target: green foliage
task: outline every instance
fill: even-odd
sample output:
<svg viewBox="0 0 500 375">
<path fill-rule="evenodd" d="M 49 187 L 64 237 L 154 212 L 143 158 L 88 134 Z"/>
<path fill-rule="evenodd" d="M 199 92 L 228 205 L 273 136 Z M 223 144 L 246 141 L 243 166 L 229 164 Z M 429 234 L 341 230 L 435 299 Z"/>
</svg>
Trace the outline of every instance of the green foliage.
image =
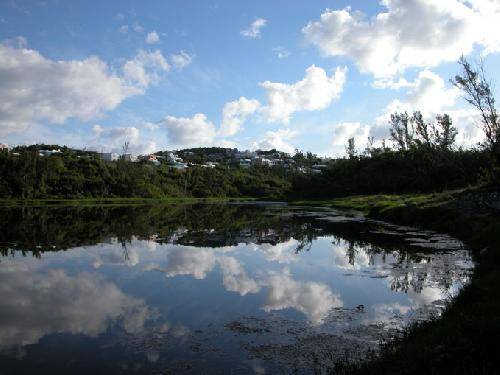
<svg viewBox="0 0 500 375">
<path fill-rule="evenodd" d="M 354 157 L 336 160 L 322 174 L 306 175 L 296 175 L 293 181 L 292 195 L 294 199 L 303 198 L 313 198 L 318 199 L 363 194 L 390 194 L 432 192 L 464 187 L 475 184 L 489 164 L 489 156 L 486 151 L 478 150 L 464 150 L 448 151 L 437 148 L 432 150 L 420 149 L 413 149 L 406 151 L 386 151 L 374 154 L 370 157 Z"/>
<path fill-rule="evenodd" d="M 222 166 L 215 168 L 192 167 L 184 171 L 176 170 L 165 165 L 157 166 L 145 163 L 133 163 L 122 160 L 115 162 L 104 162 L 95 155 L 77 155 L 68 149 L 50 145 L 50 148 L 61 149 L 62 153 L 49 156 L 40 156 L 36 146 L 18 147 L 14 152 L 0 152 L 0 198 L 29 199 L 60 198 L 140 197 L 147 198 L 180 197 L 237 197 L 246 196 L 272 198 L 283 198 L 289 191 L 291 184 L 282 172 L 265 167 L 253 167 L 248 169 L 230 168 Z"/>
</svg>

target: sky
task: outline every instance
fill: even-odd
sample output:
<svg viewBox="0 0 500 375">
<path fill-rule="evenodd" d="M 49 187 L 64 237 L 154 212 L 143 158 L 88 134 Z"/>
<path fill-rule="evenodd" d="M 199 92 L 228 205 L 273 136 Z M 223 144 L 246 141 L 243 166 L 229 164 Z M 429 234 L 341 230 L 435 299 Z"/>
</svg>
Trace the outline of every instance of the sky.
<svg viewBox="0 0 500 375">
<path fill-rule="evenodd" d="M 327 156 L 343 155 L 348 138 L 354 137 L 358 149 L 363 150 L 369 136 L 378 144 L 389 137 L 388 118 L 392 112 L 420 110 L 430 122 L 440 113 L 450 113 L 459 132 L 458 145 L 472 147 L 484 139 L 476 115 L 449 81 L 459 70 L 457 61 L 462 54 L 472 60 L 482 58 L 491 81 L 500 83 L 500 0 L 384 0 L 380 1 L 274 0 L 235 1 L 231 0 L 109 0 L 105 1 L 21 0 L 1 0 L 0 5 L 0 142 L 11 145 L 40 143 L 65 145 L 96 150 L 119 152 L 127 141 L 132 154 L 144 154 L 160 150 L 204 146 L 236 147 L 240 149 L 276 149 L 293 153 L 296 148 Z"/>
</svg>

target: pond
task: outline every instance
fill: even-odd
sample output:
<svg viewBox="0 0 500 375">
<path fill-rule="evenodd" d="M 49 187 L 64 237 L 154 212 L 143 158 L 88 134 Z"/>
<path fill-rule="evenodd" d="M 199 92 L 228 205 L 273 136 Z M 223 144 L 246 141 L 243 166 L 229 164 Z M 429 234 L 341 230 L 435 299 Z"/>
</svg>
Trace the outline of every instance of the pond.
<svg viewBox="0 0 500 375">
<path fill-rule="evenodd" d="M 158 373 L 321 373 L 332 369 L 339 362 L 364 360 L 377 351 L 381 344 L 399 334 L 406 325 L 439 315 L 448 301 L 467 283 L 473 269 L 472 257 L 462 243 L 447 235 L 365 219 L 358 214 L 328 209 L 271 204 L 201 204 L 185 205 L 0 208 L 0 369 L 9 374 L 38 372 L 83 374 Z"/>
</svg>

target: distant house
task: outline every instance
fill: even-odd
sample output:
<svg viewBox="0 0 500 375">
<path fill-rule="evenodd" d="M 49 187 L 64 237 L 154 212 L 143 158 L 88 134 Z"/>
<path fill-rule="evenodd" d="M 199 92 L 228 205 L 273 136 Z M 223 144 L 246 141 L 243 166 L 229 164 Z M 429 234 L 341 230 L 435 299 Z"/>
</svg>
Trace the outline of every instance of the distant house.
<svg viewBox="0 0 500 375">
<path fill-rule="evenodd" d="M 122 156 L 123 160 L 129 162 L 133 162 L 137 161 L 137 157 L 132 155 L 133 154 L 123 154 Z"/>
<path fill-rule="evenodd" d="M 146 156 L 145 160 L 155 165 L 159 165 L 161 164 L 156 155 L 152 154 Z"/>
<path fill-rule="evenodd" d="M 119 154 L 115 153 L 101 153 L 100 156 L 102 160 L 108 162 L 117 161 L 119 158 Z"/>
<path fill-rule="evenodd" d="M 44 156 L 46 157 L 51 156 L 55 154 L 59 154 L 63 152 L 62 151 L 58 149 L 56 150 L 40 150 L 39 153 L 40 156 Z"/>
<path fill-rule="evenodd" d="M 252 160 L 250 159 L 240 159 L 239 163 L 240 167 L 245 168 L 249 168 L 251 165 L 252 164 Z"/>
<path fill-rule="evenodd" d="M 276 164 L 275 160 L 268 159 L 268 158 L 261 157 L 257 157 L 253 160 L 257 163 L 259 163 L 263 165 L 272 166 Z"/>
<path fill-rule="evenodd" d="M 202 167 L 210 168 L 214 168 L 219 164 L 216 162 L 207 162 L 203 164 L 202 163 Z"/>
</svg>

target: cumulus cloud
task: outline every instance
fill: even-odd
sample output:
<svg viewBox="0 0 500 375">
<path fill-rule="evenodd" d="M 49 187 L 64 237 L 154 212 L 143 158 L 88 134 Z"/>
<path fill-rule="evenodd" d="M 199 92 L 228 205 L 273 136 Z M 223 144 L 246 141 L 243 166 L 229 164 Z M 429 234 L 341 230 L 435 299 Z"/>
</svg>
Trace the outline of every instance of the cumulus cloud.
<svg viewBox="0 0 500 375">
<path fill-rule="evenodd" d="M 262 18 L 258 18 L 247 28 L 241 31 L 240 34 L 245 37 L 253 39 L 258 38 L 261 36 L 261 29 L 267 24 L 267 20 Z"/>
<path fill-rule="evenodd" d="M 352 59 L 362 72 L 372 73 L 377 77 L 389 77 L 401 72 L 410 67 L 434 67 L 444 62 L 455 61 L 463 54 L 469 54 L 477 44 L 487 52 L 498 51 L 500 47 L 500 35 L 496 32 L 500 18 L 500 4 L 494 0 L 445 0 L 441 1 L 425 0 L 385 0 L 380 3 L 387 9 L 369 19 L 363 13 L 346 8 L 339 10 L 325 10 L 318 21 L 310 22 L 302 31 L 307 42 L 317 47 L 326 56 L 346 56 Z"/>
<path fill-rule="evenodd" d="M 256 112 L 260 107 L 259 101 L 252 99 L 248 99 L 244 97 L 240 97 L 238 100 L 227 102 L 224 106 L 222 112 L 222 120 L 219 132 L 219 136 L 233 136 L 239 131 L 247 117 Z"/>
<path fill-rule="evenodd" d="M 420 72 L 413 82 L 406 82 L 407 91 L 402 99 L 396 99 L 390 102 L 386 108 L 384 114 L 376 118 L 375 124 L 370 130 L 370 135 L 378 139 L 389 137 L 389 127 L 388 123 L 391 113 L 408 111 L 410 113 L 417 110 L 421 111 L 425 118 L 429 121 L 433 121 L 437 114 L 448 113 L 452 118 L 459 132 L 457 138 L 457 143 L 465 146 L 472 145 L 481 141 L 483 137 L 480 129 L 477 125 L 479 122 L 478 114 L 472 109 L 461 109 L 457 108 L 457 103 L 460 96 L 459 90 L 454 87 L 448 87 L 443 79 L 432 71 L 425 70 Z"/>
<path fill-rule="evenodd" d="M 228 291 L 237 292 L 242 296 L 243 296 L 249 293 L 255 293 L 259 292 L 261 288 L 255 280 L 248 276 L 245 270 L 239 261 L 232 257 L 222 256 L 224 257 L 219 257 L 218 262 L 222 271 L 224 288 Z"/>
<path fill-rule="evenodd" d="M 167 277 L 173 277 L 179 275 L 189 275 L 197 279 L 204 279 L 209 272 L 214 268 L 216 259 L 213 251 L 209 249 L 190 247 L 172 247 L 167 254 L 167 265 L 164 270 Z"/>
<path fill-rule="evenodd" d="M 169 116 L 165 117 L 163 121 L 168 132 L 168 136 L 171 143 L 177 145 L 205 145 L 211 143 L 215 136 L 216 132 L 214 124 L 208 120 L 205 114 L 197 113 L 193 117 L 189 118 Z"/>
<path fill-rule="evenodd" d="M 193 57 L 194 56 L 190 55 L 184 51 L 179 51 L 181 52 L 177 54 L 173 54 L 170 56 L 170 60 L 172 64 L 175 68 L 180 70 L 186 67 L 192 63 Z"/>
<path fill-rule="evenodd" d="M 148 44 L 155 44 L 159 42 L 160 40 L 160 38 L 157 32 L 155 31 L 153 31 L 148 33 L 145 39 L 145 42 Z"/>
<path fill-rule="evenodd" d="M 169 70 L 169 66 L 160 51 L 148 52 L 140 50 L 134 58 L 126 62 L 122 68 L 122 75 L 117 74 L 106 63 L 94 56 L 82 60 L 58 61 L 47 59 L 38 52 L 19 44 L 15 46 L 10 43 L 0 43 L 0 135 L 22 131 L 30 125 L 42 122 L 46 122 L 59 124 L 73 118 L 83 121 L 88 121 L 114 109 L 128 97 L 143 94 L 148 87 L 160 81 L 163 73 Z"/>
<path fill-rule="evenodd" d="M 105 128 L 98 124 L 97 124 L 92 127 L 93 138 L 88 141 L 89 146 L 93 149 L 121 153 L 123 150 L 124 143 L 128 142 L 128 152 L 135 154 L 148 154 L 157 150 L 157 144 L 153 141 L 145 141 L 141 138 L 139 129 L 135 127 L 119 127 Z"/>
<path fill-rule="evenodd" d="M 140 331 L 151 316 L 151 311 L 143 300 L 128 296 L 113 284 L 96 275 L 87 273 L 71 276 L 60 270 L 54 270 L 42 275 L 24 264 L 12 264 L 8 265 L 4 264 L 0 272 L 0 278 L 2 285 L 2 298 L 0 302 L 0 348 L 4 348 L 35 343 L 44 336 L 52 333 L 63 332 L 86 335 L 95 337 L 104 332 L 112 324 L 120 322 L 126 331 L 132 333 Z"/>
<path fill-rule="evenodd" d="M 290 263 L 295 261 L 298 259 L 295 253 L 295 251 L 299 245 L 298 241 L 293 238 L 287 241 L 278 243 L 274 245 L 265 243 L 259 244 L 252 244 L 251 247 L 253 250 L 261 252 L 265 255 L 266 260 L 270 262 L 286 263 Z"/>
<path fill-rule="evenodd" d="M 408 111 L 419 110 L 426 115 L 434 115 L 454 106 L 460 94 L 459 90 L 455 87 L 447 88 L 443 79 L 436 74 L 428 70 L 421 71 L 413 83 L 407 83 L 406 85 L 409 89 L 406 94 L 406 97 L 404 101 L 395 100 L 388 106 L 388 110 L 392 112 L 408 110 Z"/>
<path fill-rule="evenodd" d="M 53 123 L 62 123 L 71 118 L 87 121 L 98 116 L 104 112 L 115 109 L 127 97 L 142 93 L 138 88 L 125 82 L 122 78 L 113 73 L 106 63 L 94 56 L 78 61 L 54 61 L 46 58 L 37 51 L 25 48 L 17 48 L 3 42 L 0 46 L 0 134 L 4 134 L 25 129 L 29 124 L 41 121 L 47 121 Z"/>
<path fill-rule="evenodd" d="M 346 68 L 337 68 L 333 75 L 329 76 L 322 68 L 313 65 L 306 69 L 305 76 L 302 80 L 292 84 L 281 83 L 277 83 L 266 81 L 260 84 L 266 91 L 268 105 L 261 111 L 269 122 L 280 122 L 286 124 L 289 122 L 293 114 L 298 111 L 311 111 L 323 109 L 329 106 L 333 100 L 338 99 L 343 90 L 346 79 Z"/>
<path fill-rule="evenodd" d="M 293 153 L 295 149 L 288 141 L 294 138 L 298 133 L 290 129 L 280 129 L 276 131 L 267 131 L 263 139 L 253 143 L 253 149 L 267 150 L 276 149 L 285 152 L 289 153 Z"/>
<path fill-rule="evenodd" d="M 335 146 L 339 146 L 346 147 L 349 138 L 355 138 L 355 140 L 361 140 L 366 141 L 369 135 L 370 129 L 367 125 L 357 122 L 342 122 L 334 125 L 333 132 L 333 139 L 332 144 Z"/>
<path fill-rule="evenodd" d="M 167 72 L 170 68 L 170 66 L 161 52 L 158 50 L 152 52 L 148 52 L 140 49 L 137 54 L 133 59 L 126 62 L 123 67 L 124 78 L 131 84 L 144 90 L 146 88 L 152 84 L 157 84 L 161 79 L 163 73 Z"/>
<path fill-rule="evenodd" d="M 304 314 L 313 324 L 320 324 L 327 315 L 331 309 L 344 306 L 342 300 L 338 294 L 334 294 L 328 286 L 324 284 L 315 282 L 298 282 L 292 279 L 291 275 L 285 271 L 284 273 L 270 276 L 268 283 L 269 291 L 264 306 L 261 308 L 266 311 L 280 310 L 288 308 L 293 308 Z"/>
</svg>

